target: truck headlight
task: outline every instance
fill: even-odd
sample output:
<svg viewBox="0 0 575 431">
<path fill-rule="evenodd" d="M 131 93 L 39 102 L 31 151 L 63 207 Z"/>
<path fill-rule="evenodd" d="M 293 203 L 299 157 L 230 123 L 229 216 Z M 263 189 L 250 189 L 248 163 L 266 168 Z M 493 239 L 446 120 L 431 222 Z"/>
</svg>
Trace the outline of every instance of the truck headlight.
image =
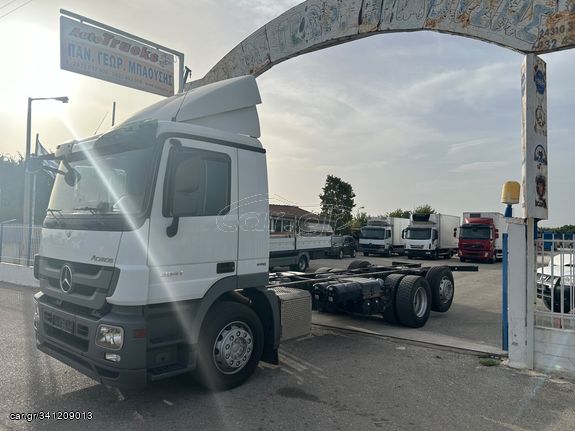
<svg viewBox="0 0 575 431">
<path fill-rule="evenodd" d="M 38 328 L 39 318 L 40 320 L 39 313 L 39 308 L 38 303 L 34 298 L 33 303 L 33 323 L 35 328 Z"/>
<path fill-rule="evenodd" d="M 121 349 L 123 344 L 124 332 L 123 328 L 114 326 L 106 325 L 99 325 L 96 332 L 96 340 L 95 342 L 98 346 L 109 349 L 117 350 Z"/>
</svg>

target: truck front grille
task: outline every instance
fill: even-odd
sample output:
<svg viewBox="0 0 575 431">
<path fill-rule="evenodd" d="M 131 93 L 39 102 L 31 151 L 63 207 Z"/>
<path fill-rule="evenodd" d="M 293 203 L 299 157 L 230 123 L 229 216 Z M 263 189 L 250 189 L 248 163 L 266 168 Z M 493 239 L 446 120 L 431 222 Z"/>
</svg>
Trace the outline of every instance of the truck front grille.
<svg viewBox="0 0 575 431">
<path fill-rule="evenodd" d="M 49 296 L 64 302 L 70 303 L 93 310 L 98 310 L 105 306 L 106 302 L 106 297 L 111 295 L 115 288 L 120 272 L 119 268 L 66 261 L 44 257 L 38 257 L 38 261 L 35 265 L 40 283 L 40 287 L 43 292 Z M 61 271 L 65 264 L 72 269 L 72 287 L 67 293 L 61 289 L 60 282 Z"/>
</svg>

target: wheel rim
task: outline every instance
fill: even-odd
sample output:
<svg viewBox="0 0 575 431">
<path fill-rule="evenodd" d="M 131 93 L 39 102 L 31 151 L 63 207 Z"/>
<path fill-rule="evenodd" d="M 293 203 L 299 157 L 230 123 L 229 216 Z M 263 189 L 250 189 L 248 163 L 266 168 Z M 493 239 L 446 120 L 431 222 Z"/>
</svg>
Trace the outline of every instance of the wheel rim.
<svg viewBox="0 0 575 431">
<path fill-rule="evenodd" d="M 413 308 L 416 316 L 419 318 L 423 317 L 425 315 L 427 308 L 427 304 L 428 300 L 426 292 L 423 287 L 419 287 L 416 291 L 414 296 L 413 303 Z"/>
<path fill-rule="evenodd" d="M 299 266 L 299 270 L 302 272 L 305 271 L 306 265 L 306 260 L 303 256 L 302 258 L 300 258 L 298 266 Z"/>
<path fill-rule="evenodd" d="M 235 374 L 244 368 L 249 361 L 253 352 L 253 337 L 252 332 L 248 325 L 239 321 L 235 321 L 225 326 L 219 333 L 214 344 L 213 353 L 213 360 L 218 370 L 224 374 Z"/>
<path fill-rule="evenodd" d="M 447 277 L 443 277 L 440 282 L 439 287 L 439 296 L 441 301 L 443 302 L 447 302 L 451 300 L 453 296 L 453 290 L 454 292 L 453 284 L 449 278 Z"/>
<path fill-rule="evenodd" d="M 343 250 L 340 250 L 339 255 L 340 258 L 343 258 L 344 256 Z"/>
</svg>

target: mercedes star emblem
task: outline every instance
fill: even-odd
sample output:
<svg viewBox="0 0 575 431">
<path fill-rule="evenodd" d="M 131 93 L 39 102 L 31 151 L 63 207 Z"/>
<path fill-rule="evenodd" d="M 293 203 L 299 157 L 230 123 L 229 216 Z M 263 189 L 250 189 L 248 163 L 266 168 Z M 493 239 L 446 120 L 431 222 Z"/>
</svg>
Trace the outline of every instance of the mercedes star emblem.
<svg viewBox="0 0 575 431">
<path fill-rule="evenodd" d="M 65 293 L 69 293 L 71 291 L 72 287 L 73 280 L 72 277 L 72 270 L 70 266 L 66 264 L 61 268 L 60 277 L 60 286 L 61 290 Z"/>
</svg>

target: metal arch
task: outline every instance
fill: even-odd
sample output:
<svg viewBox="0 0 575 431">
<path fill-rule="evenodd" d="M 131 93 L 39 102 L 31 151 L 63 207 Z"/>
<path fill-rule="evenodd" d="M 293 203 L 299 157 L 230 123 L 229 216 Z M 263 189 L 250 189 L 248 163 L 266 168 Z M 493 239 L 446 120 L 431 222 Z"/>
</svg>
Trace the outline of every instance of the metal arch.
<svg viewBox="0 0 575 431">
<path fill-rule="evenodd" d="M 575 47 L 575 0 L 307 0 L 292 8 L 254 32 L 228 53 L 203 78 L 185 85 L 187 89 L 234 77 L 251 74 L 257 77 L 275 65 L 295 56 L 365 37 L 383 33 L 428 30 L 468 37 L 491 43 L 525 54 L 530 53 L 541 54 Z"/>
</svg>

